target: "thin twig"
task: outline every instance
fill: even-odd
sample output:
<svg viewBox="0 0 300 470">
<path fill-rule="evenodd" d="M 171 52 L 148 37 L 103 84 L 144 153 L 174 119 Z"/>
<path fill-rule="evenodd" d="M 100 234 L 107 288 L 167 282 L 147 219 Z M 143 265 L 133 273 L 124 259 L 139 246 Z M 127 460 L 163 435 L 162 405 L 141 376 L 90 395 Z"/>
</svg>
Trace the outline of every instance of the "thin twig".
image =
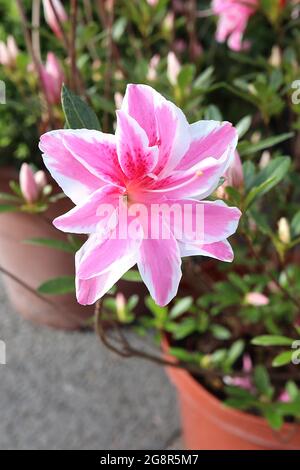
<svg viewBox="0 0 300 470">
<path fill-rule="evenodd" d="M 41 4 L 40 0 L 33 0 L 32 9 L 32 46 L 35 54 L 38 60 L 41 62 L 40 38 L 40 8 Z"/>
<path fill-rule="evenodd" d="M 32 58 L 33 64 L 39 79 L 40 85 L 42 89 L 45 99 L 47 105 L 47 109 L 50 126 L 53 130 L 55 126 L 55 123 L 51 104 L 48 99 L 47 89 L 44 82 L 42 73 L 41 64 L 36 55 L 32 44 L 30 32 L 29 32 L 27 19 L 24 7 L 22 0 L 16 0 L 17 5 L 21 19 L 21 24 L 23 31 L 25 41 L 28 52 Z"/>
</svg>

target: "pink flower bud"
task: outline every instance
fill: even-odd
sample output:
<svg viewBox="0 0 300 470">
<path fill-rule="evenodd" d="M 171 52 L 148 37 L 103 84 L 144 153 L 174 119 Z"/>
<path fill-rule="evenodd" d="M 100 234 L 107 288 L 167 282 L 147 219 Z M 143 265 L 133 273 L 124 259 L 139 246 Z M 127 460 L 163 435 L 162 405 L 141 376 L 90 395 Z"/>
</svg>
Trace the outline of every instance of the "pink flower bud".
<svg viewBox="0 0 300 470">
<path fill-rule="evenodd" d="M 148 4 L 151 6 L 156 6 L 157 5 L 159 0 L 147 0 Z"/>
<path fill-rule="evenodd" d="M 278 398 L 278 401 L 283 403 L 287 403 L 291 401 L 291 399 L 287 391 L 283 390 L 285 391 L 282 391 Z"/>
<path fill-rule="evenodd" d="M 246 303 L 250 305 L 259 307 L 260 306 L 264 306 L 269 304 L 269 298 L 263 294 L 258 292 L 248 292 L 250 293 L 246 294 L 245 299 Z"/>
<path fill-rule="evenodd" d="M 244 179 L 242 163 L 239 155 L 237 151 L 236 150 L 234 157 L 233 163 L 231 165 L 228 169 L 225 176 L 226 176 L 227 182 L 228 185 L 238 189 L 242 187 L 244 183 Z"/>
<path fill-rule="evenodd" d="M 15 66 L 17 57 L 19 53 L 19 51 L 16 43 L 14 37 L 10 35 L 7 39 L 7 43 L 5 44 L 2 40 L 0 43 L 0 64 L 4 65 L 5 66 L 11 67 Z"/>
<path fill-rule="evenodd" d="M 46 175 L 44 171 L 40 170 L 41 171 L 37 171 L 34 175 L 34 178 L 37 185 L 40 193 L 41 193 L 44 188 L 47 184 L 47 179 Z"/>
<path fill-rule="evenodd" d="M 120 109 L 122 105 L 123 99 L 124 98 L 122 94 L 118 92 L 117 91 L 114 95 L 115 104 L 117 109 Z"/>
<path fill-rule="evenodd" d="M 39 197 L 39 189 L 37 184 L 35 180 L 34 174 L 31 168 L 27 163 L 23 163 L 20 170 L 19 178 L 20 188 L 23 196 L 27 203 L 31 204 L 37 201 Z"/>
<path fill-rule="evenodd" d="M 239 155 L 237 151 L 235 151 L 233 162 L 227 170 L 224 176 L 226 181 L 218 188 L 216 193 L 219 198 L 226 198 L 226 193 L 225 189 L 229 186 L 237 189 L 241 189 L 244 184 L 244 179 L 242 163 Z"/>
<path fill-rule="evenodd" d="M 59 62 L 54 53 L 50 52 L 47 55 L 46 63 L 41 69 L 41 73 L 48 101 L 52 104 L 59 104 L 61 99 L 61 89 L 64 79 L 64 74 Z"/>
<path fill-rule="evenodd" d="M 167 58 L 167 74 L 169 82 L 174 86 L 177 84 L 177 79 L 181 69 L 181 66 L 174 52 L 169 52 Z"/>
<path fill-rule="evenodd" d="M 68 20 L 67 14 L 60 0 L 53 0 L 53 5 L 55 12 L 53 9 L 50 0 L 43 0 L 44 13 L 45 19 L 49 26 L 57 37 L 61 39 L 62 33 L 57 17 L 61 22 L 62 23 Z"/>
<path fill-rule="evenodd" d="M 152 81 L 156 80 L 157 76 L 157 68 L 159 64 L 160 60 L 160 56 L 157 54 L 155 54 L 151 59 L 149 63 L 148 71 L 147 75 L 147 79 L 150 81 Z"/>
<path fill-rule="evenodd" d="M 126 299 L 124 295 L 120 292 L 116 294 L 116 308 L 118 317 L 121 322 L 124 318 L 126 313 Z"/>
</svg>

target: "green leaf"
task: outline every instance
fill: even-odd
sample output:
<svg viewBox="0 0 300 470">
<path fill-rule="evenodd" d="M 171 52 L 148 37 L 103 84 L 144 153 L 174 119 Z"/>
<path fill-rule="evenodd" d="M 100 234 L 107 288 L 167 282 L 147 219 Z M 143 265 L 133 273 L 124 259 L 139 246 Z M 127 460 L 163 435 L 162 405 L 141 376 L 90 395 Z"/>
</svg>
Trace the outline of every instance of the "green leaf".
<svg viewBox="0 0 300 470">
<path fill-rule="evenodd" d="M 275 367 L 281 367 L 291 363 L 292 362 L 292 358 L 294 351 L 284 351 L 275 357 L 272 362 L 272 366 Z"/>
<path fill-rule="evenodd" d="M 237 340 L 237 341 L 233 343 L 228 351 L 227 357 L 225 362 L 227 366 L 232 366 L 239 357 L 240 357 L 244 350 L 245 346 L 245 344 L 243 340 Z"/>
<path fill-rule="evenodd" d="M 11 194 L 7 193 L 0 192 L 0 200 L 8 201 L 19 202 L 20 200 L 20 198 Z"/>
<path fill-rule="evenodd" d="M 278 412 L 275 407 L 271 405 L 272 406 L 266 406 L 263 410 L 263 414 L 272 429 L 277 430 L 278 430 L 282 427 L 283 423 L 283 419 L 281 413 Z"/>
<path fill-rule="evenodd" d="M 192 83 L 195 72 L 195 66 L 192 64 L 187 64 L 183 66 L 182 66 L 177 79 L 178 84 L 181 89 L 183 89 L 190 85 Z"/>
<path fill-rule="evenodd" d="M 291 159 L 285 156 L 281 156 L 271 160 L 269 164 L 255 176 L 252 185 L 255 186 L 259 186 L 267 180 L 271 178 L 275 178 L 275 184 L 277 184 L 284 178 L 288 171 L 291 163 Z"/>
<path fill-rule="evenodd" d="M 168 311 L 167 307 L 162 307 L 156 304 L 154 300 L 149 296 L 147 296 L 145 300 L 145 303 L 148 308 L 153 314 L 155 317 L 160 318 L 166 318 L 167 316 Z"/>
<path fill-rule="evenodd" d="M 0 204 L 0 213 L 9 212 L 13 212 L 18 210 L 19 209 L 18 206 L 12 205 L 8 205 Z"/>
<path fill-rule="evenodd" d="M 249 115 L 241 119 L 236 126 L 236 129 L 238 133 L 239 139 L 240 139 L 247 133 L 250 128 L 252 120 L 252 117 Z"/>
<path fill-rule="evenodd" d="M 275 178 L 270 178 L 264 182 L 260 185 L 251 189 L 246 198 L 244 204 L 245 209 L 248 209 L 255 200 L 256 199 L 264 194 L 272 188 L 275 184 Z"/>
<path fill-rule="evenodd" d="M 291 222 L 291 228 L 292 234 L 294 237 L 300 235 L 300 212 L 299 210 L 294 216 Z"/>
<path fill-rule="evenodd" d="M 271 384 L 269 375 L 267 370 L 263 365 L 259 365 L 255 367 L 254 372 L 254 382 L 259 393 L 271 399 L 274 392 L 274 390 Z"/>
<path fill-rule="evenodd" d="M 75 291 L 75 278 L 72 276 L 62 276 L 64 277 L 59 277 L 51 279 L 42 284 L 38 287 L 38 292 L 42 294 L 57 295 L 59 295 L 69 293 L 74 293 Z"/>
<path fill-rule="evenodd" d="M 239 150 L 240 156 L 243 156 L 250 155 L 259 151 L 261 151 L 265 149 L 268 149 L 280 143 L 292 138 L 294 135 L 293 131 L 288 133 L 282 134 L 278 136 L 272 137 L 262 140 L 259 142 L 255 144 L 248 143 L 244 142 L 239 146 Z"/>
<path fill-rule="evenodd" d="M 180 340 L 185 338 L 195 332 L 196 328 L 196 323 L 195 319 L 190 317 L 178 324 L 176 324 L 176 326 L 173 330 L 173 335 L 176 340 Z"/>
<path fill-rule="evenodd" d="M 230 330 L 223 326 L 218 324 L 212 324 L 210 328 L 210 330 L 213 335 L 216 339 L 223 340 L 228 340 L 231 338 L 231 334 Z"/>
<path fill-rule="evenodd" d="M 263 335 L 252 339 L 251 344 L 258 346 L 290 346 L 292 345 L 294 340 L 284 336 L 270 335 Z"/>
<path fill-rule="evenodd" d="M 193 298 L 191 297 L 186 297 L 181 299 L 180 299 L 171 310 L 170 313 L 169 318 L 174 319 L 182 315 L 188 311 L 193 304 Z"/>
<path fill-rule="evenodd" d="M 269 163 L 269 165 L 260 172 L 257 176 L 252 179 L 252 189 L 250 189 L 245 201 L 245 208 L 248 208 L 254 201 L 258 197 L 260 197 L 269 191 L 281 181 L 286 175 L 289 169 L 291 162 L 290 157 L 277 157 Z"/>
<path fill-rule="evenodd" d="M 71 253 L 75 253 L 76 251 L 72 245 L 67 242 L 60 240 L 51 239 L 43 238 L 34 238 L 25 240 L 24 239 L 24 243 L 40 246 L 44 246 L 62 251 Z"/>
<path fill-rule="evenodd" d="M 123 275 L 122 280 L 128 281 L 131 282 L 142 282 L 142 280 L 139 271 L 135 270 L 131 270 L 129 271 Z"/>
<path fill-rule="evenodd" d="M 199 358 L 199 353 L 193 353 L 189 352 L 182 348 L 175 347 L 171 347 L 169 350 L 169 352 L 170 354 L 178 359 L 183 362 L 198 362 Z"/>
<path fill-rule="evenodd" d="M 62 91 L 62 105 L 65 116 L 67 126 L 72 129 L 78 129 L 82 128 L 100 130 L 100 125 L 97 117 L 95 113 L 82 99 L 77 96 L 72 92 L 63 84 Z"/>
</svg>

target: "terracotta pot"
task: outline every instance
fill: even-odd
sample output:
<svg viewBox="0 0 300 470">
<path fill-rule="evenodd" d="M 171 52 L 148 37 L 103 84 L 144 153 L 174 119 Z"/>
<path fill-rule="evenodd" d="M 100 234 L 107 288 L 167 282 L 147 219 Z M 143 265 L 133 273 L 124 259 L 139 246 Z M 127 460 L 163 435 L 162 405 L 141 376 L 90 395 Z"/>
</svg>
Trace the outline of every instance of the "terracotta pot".
<svg viewBox="0 0 300 470">
<path fill-rule="evenodd" d="M 12 274 L 26 283 L 31 289 L 35 289 L 42 283 L 52 278 L 63 276 L 74 275 L 74 255 L 46 247 L 35 246 L 23 243 L 27 239 L 39 237 L 61 240 L 66 240 L 65 235 L 54 228 L 51 222 L 55 217 L 70 209 L 70 203 L 66 200 L 61 200 L 50 208 L 43 216 L 20 213 L 0 213 L 0 265 Z M 39 324 L 47 325 L 51 327 L 71 330 L 85 327 L 89 318 L 93 315 L 93 307 L 84 307 L 78 304 L 74 294 L 54 296 L 44 296 L 45 301 L 34 294 L 7 275 L 3 276 L 8 296 L 12 305 L 16 311 L 27 319 Z M 16 176 L 12 169 L 6 169 L 0 168 L 0 191 L 7 191 L 8 181 Z M 47 300 L 54 304 L 49 304 Z"/>
<path fill-rule="evenodd" d="M 274 432 L 263 418 L 258 417 L 227 407 L 203 387 L 187 372 L 178 368 L 169 367 L 166 371 L 177 390 L 181 415 L 184 442 L 187 449 L 194 450 L 300 450 L 300 425 L 285 424 L 279 432 Z"/>
</svg>

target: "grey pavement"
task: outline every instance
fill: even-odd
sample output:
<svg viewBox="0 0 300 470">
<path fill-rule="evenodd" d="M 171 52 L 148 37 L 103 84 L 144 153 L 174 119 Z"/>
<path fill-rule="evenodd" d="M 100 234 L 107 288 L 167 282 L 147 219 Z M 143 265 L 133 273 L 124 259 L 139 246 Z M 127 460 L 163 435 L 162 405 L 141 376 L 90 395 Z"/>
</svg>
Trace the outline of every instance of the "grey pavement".
<svg viewBox="0 0 300 470">
<path fill-rule="evenodd" d="M 0 340 L 5 341 L 7 350 L 7 365 L 0 365 L 0 449 L 42 449 L 54 450 L 59 449 L 85 449 L 108 450 L 161 449 L 178 447 L 179 423 L 175 393 L 164 372 L 160 367 L 135 359 L 121 359 L 105 349 L 92 332 L 62 332 L 30 324 L 16 314 L 9 305 L 0 279 Z"/>
</svg>

